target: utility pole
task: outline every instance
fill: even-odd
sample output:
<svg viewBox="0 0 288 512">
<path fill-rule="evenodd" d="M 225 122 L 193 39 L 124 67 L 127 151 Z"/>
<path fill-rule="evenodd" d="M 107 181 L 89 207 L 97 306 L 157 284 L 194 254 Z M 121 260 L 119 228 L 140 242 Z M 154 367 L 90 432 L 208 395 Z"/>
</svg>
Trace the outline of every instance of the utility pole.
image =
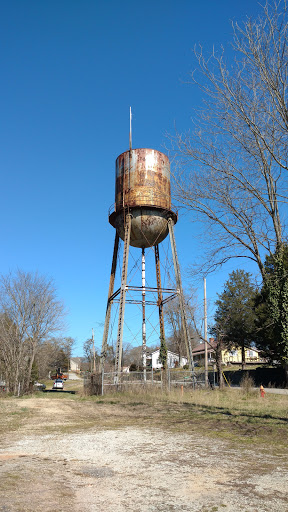
<svg viewBox="0 0 288 512">
<path fill-rule="evenodd" d="M 206 289 L 206 278 L 204 278 L 204 337 L 205 357 L 205 387 L 208 388 L 208 355 L 207 336 L 207 308 Z"/>
<path fill-rule="evenodd" d="M 93 373 L 96 374 L 96 368 L 95 351 L 94 334 L 94 330 L 92 327 L 92 335 L 93 351 Z"/>
</svg>

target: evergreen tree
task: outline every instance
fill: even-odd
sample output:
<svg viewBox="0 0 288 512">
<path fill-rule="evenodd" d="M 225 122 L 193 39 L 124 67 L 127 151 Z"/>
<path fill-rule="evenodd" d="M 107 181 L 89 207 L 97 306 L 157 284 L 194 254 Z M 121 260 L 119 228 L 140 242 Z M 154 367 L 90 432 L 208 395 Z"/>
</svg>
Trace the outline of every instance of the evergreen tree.
<svg viewBox="0 0 288 512">
<path fill-rule="evenodd" d="M 255 299 L 255 288 L 251 280 L 251 274 L 241 270 L 237 270 L 232 272 L 224 286 L 224 291 L 218 295 L 219 299 L 216 302 L 217 307 L 215 315 L 215 325 L 211 332 L 217 333 L 226 348 L 241 348 L 242 358 L 242 368 L 245 368 L 245 347 L 250 346 L 254 339 L 255 321 L 254 303 Z"/>
<path fill-rule="evenodd" d="M 257 345 L 270 360 L 279 361 L 286 369 L 287 375 L 288 363 L 288 267 L 288 247 L 282 245 L 277 248 L 274 255 L 266 258 L 265 265 L 266 272 L 261 292 L 257 295 L 255 303 L 255 310 L 257 318 Z"/>
<path fill-rule="evenodd" d="M 160 339 L 160 349 L 159 358 L 163 366 L 163 370 L 166 370 L 167 368 L 167 346 L 166 341 L 162 336 Z"/>
</svg>

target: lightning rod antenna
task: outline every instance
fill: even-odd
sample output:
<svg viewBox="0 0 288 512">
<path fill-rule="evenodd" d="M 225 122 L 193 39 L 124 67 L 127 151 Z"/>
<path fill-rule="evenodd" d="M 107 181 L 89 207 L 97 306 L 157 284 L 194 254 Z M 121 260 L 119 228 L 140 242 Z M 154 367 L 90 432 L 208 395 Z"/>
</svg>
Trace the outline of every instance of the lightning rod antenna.
<svg viewBox="0 0 288 512">
<path fill-rule="evenodd" d="M 130 125 L 129 140 L 129 148 L 131 152 L 132 149 L 132 111 L 130 106 Z"/>
</svg>

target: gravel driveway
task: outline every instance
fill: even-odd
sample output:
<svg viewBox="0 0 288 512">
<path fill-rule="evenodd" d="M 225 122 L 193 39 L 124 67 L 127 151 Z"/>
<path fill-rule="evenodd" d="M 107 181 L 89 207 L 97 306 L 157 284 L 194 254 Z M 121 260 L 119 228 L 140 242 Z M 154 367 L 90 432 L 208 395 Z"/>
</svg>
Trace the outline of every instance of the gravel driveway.
<svg viewBox="0 0 288 512">
<path fill-rule="evenodd" d="M 0 512 L 165 512 L 169 511 L 210 512 L 222 511 L 237 512 L 288 512 L 288 499 L 287 495 L 288 469 L 287 451 L 271 443 L 271 448 L 250 442 L 249 431 L 243 431 L 243 443 L 232 441 L 227 437 L 213 437 L 202 434 L 200 426 L 189 427 L 189 420 L 184 418 L 184 409 L 180 408 L 174 430 L 165 427 L 165 416 L 155 404 L 152 409 L 148 405 L 128 406 L 111 402 L 97 404 L 86 400 L 45 396 L 23 400 L 11 399 L 0 402 Z M 213 432 L 219 432 L 215 418 Z M 171 414 L 175 413 L 175 403 L 169 410 Z M 282 429 L 283 435 L 288 430 Z"/>
<path fill-rule="evenodd" d="M 288 474 L 286 462 L 281 457 L 268 459 L 252 450 L 230 451 L 223 441 L 212 442 L 197 435 L 173 434 L 153 429 L 129 428 L 119 430 L 90 431 L 81 433 L 35 436 L 26 435 L 22 440 L 7 443 L 0 453 L 1 468 L 0 473 L 1 481 L 5 477 L 6 487 L 0 502 L 0 512 L 24 511 L 91 512 L 100 511 L 133 512 L 190 511 L 213 512 L 217 510 L 255 512 L 288 512 L 287 488 Z"/>
</svg>

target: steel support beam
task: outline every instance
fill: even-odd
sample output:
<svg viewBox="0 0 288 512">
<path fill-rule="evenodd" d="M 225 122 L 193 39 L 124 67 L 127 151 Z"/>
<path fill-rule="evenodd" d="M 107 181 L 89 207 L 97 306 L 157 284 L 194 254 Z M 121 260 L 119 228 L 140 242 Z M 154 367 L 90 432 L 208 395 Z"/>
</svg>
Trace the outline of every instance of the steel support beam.
<svg viewBox="0 0 288 512">
<path fill-rule="evenodd" d="M 119 315 L 117 337 L 117 339 L 115 365 L 116 378 L 118 383 L 121 371 L 122 357 L 123 334 L 124 318 L 127 283 L 128 259 L 129 255 L 129 251 L 131 228 L 131 215 L 128 213 L 125 220 L 125 234 L 124 241 L 123 258 L 121 280 L 121 286 L 119 308 Z"/>
<path fill-rule="evenodd" d="M 184 300 L 184 296 L 183 291 L 181 278 L 180 269 L 176 247 L 174 232 L 174 222 L 172 218 L 168 218 L 168 224 L 172 254 L 175 274 L 176 280 L 176 284 L 179 294 L 179 303 L 181 316 L 182 326 L 189 364 L 189 368 L 193 371 L 194 367 L 192 349 L 188 326 L 187 318 Z"/>
<path fill-rule="evenodd" d="M 159 254 L 159 248 L 158 244 L 156 245 L 155 246 L 155 255 L 156 275 L 157 285 L 158 301 L 157 306 L 158 304 L 159 314 L 160 336 L 161 352 L 166 351 L 166 355 L 165 360 L 167 360 L 167 348 L 165 338 L 164 318 L 163 311 L 163 299 L 161 283 L 160 259 Z"/>
<path fill-rule="evenodd" d="M 145 268 L 145 250 L 146 249 L 142 248 L 142 356 L 143 372 L 144 382 L 146 382 L 146 323 L 145 302 L 146 298 L 145 293 L 146 280 L 145 273 L 146 269 Z"/>
<path fill-rule="evenodd" d="M 107 353 L 107 347 L 109 328 L 111 313 L 112 302 L 111 298 L 113 294 L 115 278 L 117 264 L 117 260 L 119 245 L 119 236 L 117 232 L 116 232 L 114 244 L 114 247 L 112 263 L 109 286 L 108 297 L 106 309 L 106 314 L 105 319 L 103 336 L 102 343 L 102 347 L 100 359 L 100 372 L 102 372 L 104 368 L 105 361 Z"/>
</svg>

